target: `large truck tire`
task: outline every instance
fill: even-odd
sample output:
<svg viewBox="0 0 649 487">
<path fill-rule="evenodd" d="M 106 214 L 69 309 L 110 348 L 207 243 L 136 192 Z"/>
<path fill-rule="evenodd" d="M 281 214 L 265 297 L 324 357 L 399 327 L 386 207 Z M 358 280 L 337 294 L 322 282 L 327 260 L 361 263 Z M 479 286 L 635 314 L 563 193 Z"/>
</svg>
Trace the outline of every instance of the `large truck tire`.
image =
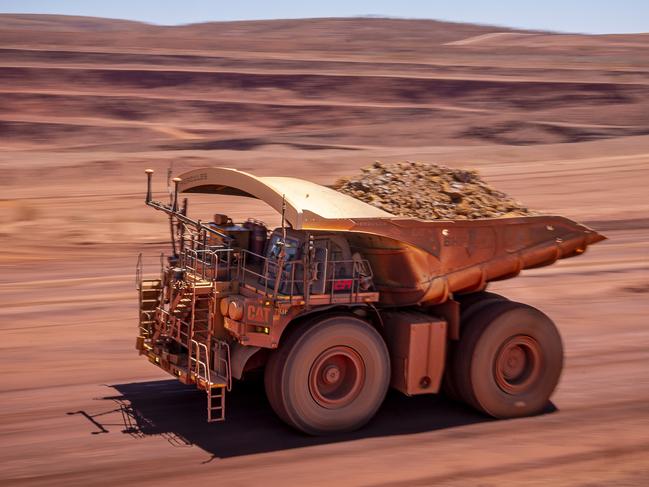
<svg viewBox="0 0 649 487">
<path fill-rule="evenodd" d="M 488 415 L 498 418 L 510 418 L 538 414 L 544 410 L 559 380 L 563 364 L 563 348 L 561 338 L 555 325 L 546 315 L 531 306 L 509 301 L 497 301 L 471 317 L 465 326 L 453 358 L 453 370 L 458 393 L 469 404 Z"/>
<path fill-rule="evenodd" d="M 460 304 L 460 321 L 462 324 L 467 322 L 471 316 L 480 311 L 497 302 L 509 300 L 505 297 L 495 293 L 484 291 L 477 292 L 454 297 Z M 448 342 L 446 363 L 442 383 L 442 393 L 451 400 L 459 402 L 463 400 L 458 391 L 453 370 L 454 357 L 457 349 L 457 342 L 453 340 Z"/>
<path fill-rule="evenodd" d="M 344 315 L 322 317 L 315 322 L 303 324 L 290 335 L 285 343 L 271 355 L 266 368 L 264 382 L 269 403 L 278 416 L 288 424 L 308 434 L 321 435 L 355 430 L 366 424 L 375 414 L 385 397 L 390 382 L 390 358 L 385 342 L 379 333 L 368 323 L 355 317 Z"/>
<path fill-rule="evenodd" d="M 456 296 L 455 298 L 460 304 L 461 322 L 466 323 L 475 314 L 497 301 L 510 301 L 506 297 L 496 293 L 484 291 L 474 293 Z"/>
</svg>

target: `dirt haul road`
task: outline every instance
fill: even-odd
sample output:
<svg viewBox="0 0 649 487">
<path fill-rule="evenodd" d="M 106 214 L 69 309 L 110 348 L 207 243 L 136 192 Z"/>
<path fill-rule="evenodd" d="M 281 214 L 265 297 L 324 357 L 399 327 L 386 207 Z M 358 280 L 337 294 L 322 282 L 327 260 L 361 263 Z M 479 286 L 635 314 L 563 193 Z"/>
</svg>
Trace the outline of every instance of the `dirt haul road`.
<svg viewBox="0 0 649 487">
<path fill-rule="evenodd" d="M 256 34 L 220 38 L 208 45 L 210 26 L 183 27 L 161 37 L 156 27 L 100 21 L 120 31 L 114 35 L 88 21 L 59 26 L 60 20 L 3 19 L 0 86 L 0 167 L 3 171 L 0 231 L 0 365 L 0 484 L 5 485 L 272 485 L 646 485 L 649 481 L 649 151 L 645 37 L 600 37 L 541 35 L 501 36 L 485 27 L 400 21 L 358 20 L 370 34 L 354 36 L 340 48 L 309 35 L 321 28 L 344 37 L 350 26 L 339 21 L 240 24 L 231 29 L 251 29 Z M 566 362 L 562 380 L 544 416 L 495 422 L 442 398 L 389 395 L 374 421 L 357 433 L 324 439 L 306 437 L 284 426 L 270 411 L 260 382 L 237 384 L 229 397 L 226 423 L 206 424 L 204 394 L 170 379 L 134 351 L 137 311 L 134 270 L 137 253 L 144 250 L 152 273 L 168 232 L 165 217 L 144 206 L 144 167 L 156 168 L 158 198 L 164 198 L 162 181 L 170 160 L 178 172 L 206 165 L 225 165 L 265 175 L 291 175 L 329 184 L 375 161 L 419 160 L 479 171 L 486 181 L 536 210 L 564 215 L 588 224 L 610 237 L 581 256 L 493 285 L 490 289 L 542 309 L 557 322 L 565 342 Z M 255 216 L 275 225 L 279 219 L 265 206 L 243 199 L 229 213 L 235 220 Z M 189 208 L 202 219 L 236 201 L 196 195 Z M 225 69 L 245 82 L 214 87 L 201 81 L 200 68 Z M 138 65 L 163 65 L 158 73 L 130 74 Z M 396 73 L 437 79 L 424 81 L 399 80 Z M 183 74 L 168 74 L 166 64 L 183 64 Z M 273 77 L 245 72 L 252 69 L 283 72 Z M 394 39 L 389 33 L 407 31 L 414 37 Z M 314 102 L 312 85 L 327 90 Z M 335 82 L 327 80 L 323 70 L 336 71 Z M 175 52 L 163 43 L 172 35 Z"/>
</svg>

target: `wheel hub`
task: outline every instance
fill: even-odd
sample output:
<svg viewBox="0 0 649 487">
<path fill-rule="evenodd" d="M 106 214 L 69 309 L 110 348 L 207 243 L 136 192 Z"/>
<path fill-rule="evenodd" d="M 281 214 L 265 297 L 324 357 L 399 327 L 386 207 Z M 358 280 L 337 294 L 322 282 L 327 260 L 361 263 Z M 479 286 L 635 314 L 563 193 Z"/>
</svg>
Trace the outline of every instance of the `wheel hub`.
<svg viewBox="0 0 649 487">
<path fill-rule="evenodd" d="M 340 380 L 341 376 L 341 372 L 339 368 L 335 365 L 330 365 L 323 370 L 323 379 L 324 383 L 329 384 L 329 385 L 334 384 Z"/>
<path fill-rule="evenodd" d="M 501 347 L 496 357 L 494 372 L 494 377 L 498 386 L 505 392 L 511 394 L 519 394 L 525 392 L 533 384 L 534 384 L 540 375 L 541 369 L 541 350 L 538 342 L 531 337 L 526 335 L 517 335 L 508 339 Z"/>
<path fill-rule="evenodd" d="M 309 372 L 309 390 L 314 400 L 323 407 L 330 409 L 335 409 L 343 407 L 354 401 L 360 392 L 365 380 L 365 365 L 360 355 L 350 347 L 344 346 L 336 346 L 324 351 L 316 358 Z"/>
</svg>

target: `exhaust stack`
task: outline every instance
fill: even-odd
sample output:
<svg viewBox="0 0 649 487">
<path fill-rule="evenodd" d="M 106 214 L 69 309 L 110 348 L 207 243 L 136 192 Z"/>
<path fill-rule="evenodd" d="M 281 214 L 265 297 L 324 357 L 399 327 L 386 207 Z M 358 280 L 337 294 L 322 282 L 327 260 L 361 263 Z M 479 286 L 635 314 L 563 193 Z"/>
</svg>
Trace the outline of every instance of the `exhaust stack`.
<svg viewBox="0 0 649 487">
<path fill-rule="evenodd" d="M 172 180 L 174 184 L 174 193 L 172 209 L 174 213 L 178 211 L 178 187 L 179 181 L 180 183 L 182 179 L 177 177 Z"/>
</svg>

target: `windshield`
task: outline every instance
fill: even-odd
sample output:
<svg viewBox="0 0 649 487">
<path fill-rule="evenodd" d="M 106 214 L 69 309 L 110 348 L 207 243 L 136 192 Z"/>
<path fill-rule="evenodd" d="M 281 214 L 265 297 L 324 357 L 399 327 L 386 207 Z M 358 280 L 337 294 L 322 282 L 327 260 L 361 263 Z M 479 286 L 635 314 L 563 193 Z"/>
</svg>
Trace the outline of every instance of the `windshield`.
<svg viewBox="0 0 649 487">
<path fill-rule="evenodd" d="M 291 238 L 286 238 L 286 245 L 285 252 L 286 260 L 289 261 L 295 260 L 298 258 L 299 248 L 299 241 Z M 267 255 L 270 258 L 277 259 L 281 253 L 282 244 L 280 235 L 275 234 L 271 238 L 269 249 Z"/>
</svg>

